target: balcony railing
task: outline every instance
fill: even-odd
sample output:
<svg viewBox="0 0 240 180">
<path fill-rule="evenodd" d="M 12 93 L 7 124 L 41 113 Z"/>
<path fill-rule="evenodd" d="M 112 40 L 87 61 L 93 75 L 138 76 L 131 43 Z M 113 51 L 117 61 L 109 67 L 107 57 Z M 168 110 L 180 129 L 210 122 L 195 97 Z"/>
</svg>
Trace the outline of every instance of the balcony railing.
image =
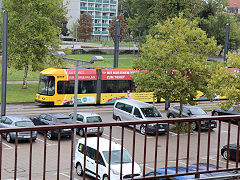
<svg viewBox="0 0 240 180">
<path fill-rule="evenodd" d="M 134 161 L 137 161 L 142 167 L 142 177 L 136 179 L 145 179 L 162 178 L 189 175 L 193 175 L 197 178 L 206 173 L 238 171 L 240 170 L 238 163 L 239 157 L 239 148 L 236 151 L 236 162 L 230 162 L 229 156 L 230 150 L 230 143 L 234 143 L 239 147 L 240 127 L 240 121 L 235 125 L 231 124 L 231 119 L 235 119 L 240 120 L 239 116 L 225 116 L 215 117 L 207 118 L 197 118 L 185 119 L 187 118 L 150 121 L 137 121 L 131 122 L 127 121 L 107 123 L 94 123 L 65 125 L 41 126 L 26 128 L 0 129 L 0 179 L 17 179 L 18 177 L 27 177 L 27 179 L 58 179 L 63 174 L 71 180 L 75 176 L 73 160 L 74 156 L 74 128 L 81 128 L 85 130 L 85 146 L 88 138 L 87 133 L 87 129 L 91 127 L 97 127 L 98 131 L 97 136 L 97 142 L 99 142 L 99 131 L 100 127 L 105 127 L 103 136 L 112 141 L 118 141 L 121 145 L 121 153 L 123 150 L 123 146 L 128 145 L 128 150 L 132 156 L 132 179 L 134 179 Z M 37 140 L 43 144 L 37 143 L 32 141 L 32 133 L 30 137 L 29 149 L 22 149 L 23 146 L 26 147 L 26 143 L 19 143 L 17 134 L 22 131 L 39 131 L 43 131 L 43 139 Z M 51 143 L 47 138 L 47 131 L 51 130 L 60 130 L 61 129 L 72 129 L 72 133 L 70 139 L 62 139 L 59 131 L 56 144 Z M 156 132 L 154 136 L 148 136 L 148 128 L 146 128 L 145 134 L 141 135 L 136 131 L 136 127 L 140 125 L 147 127 L 152 123 L 157 123 L 156 128 Z M 2 135 L 10 132 L 16 132 L 16 137 L 14 147 L 9 148 L 10 145 L 3 140 Z M 214 130 L 211 129 L 211 123 L 208 123 L 208 127 L 206 131 L 201 131 L 200 126 L 201 122 L 206 121 L 211 121 L 218 120 L 218 127 Z M 220 149 L 223 143 L 227 145 L 227 160 L 220 160 Z M 157 125 L 165 123 L 167 128 L 165 135 L 160 135 Z M 191 124 L 196 121 L 199 124 L 197 132 L 193 133 L 191 129 Z M 84 153 L 83 178 L 86 179 L 86 153 Z M 172 174 L 167 173 L 167 168 L 174 165 L 176 168 L 176 173 Z M 188 131 L 184 134 L 180 134 L 180 130 L 185 122 Z M 145 176 L 149 167 L 154 171 L 152 177 Z M 165 173 L 159 175 L 155 172 L 159 168 L 165 168 Z M 186 167 L 186 172 L 178 172 L 181 163 Z M 193 171 L 189 170 L 190 163 L 195 163 L 197 168 Z M 176 132 L 171 132 L 170 129 L 173 123 L 177 124 Z M 206 170 L 201 170 L 199 166 L 200 163 L 206 163 Z M 214 158 L 215 169 L 209 168 Z M 98 176 L 98 163 L 96 163 L 96 176 Z M 120 179 L 122 179 L 122 163 L 121 165 Z M 97 154 L 95 162 L 99 162 L 99 157 Z M 51 171 L 54 177 L 47 177 Z M 61 149 L 63 143 L 68 145 Z M 99 153 L 99 143 L 96 147 Z M 51 162 L 55 162 L 55 165 L 49 164 Z M 110 173 L 111 163 L 108 168 Z M 127 128 L 130 124 L 133 128 Z M 111 179 L 110 175 L 108 173 L 108 179 Z M 108 147 L 111 149 L 111 142 Z M 153 144 L 149 147 L 149 143 Z M 149 148 L 152 148 L 151 152 Z"/>
</svg>

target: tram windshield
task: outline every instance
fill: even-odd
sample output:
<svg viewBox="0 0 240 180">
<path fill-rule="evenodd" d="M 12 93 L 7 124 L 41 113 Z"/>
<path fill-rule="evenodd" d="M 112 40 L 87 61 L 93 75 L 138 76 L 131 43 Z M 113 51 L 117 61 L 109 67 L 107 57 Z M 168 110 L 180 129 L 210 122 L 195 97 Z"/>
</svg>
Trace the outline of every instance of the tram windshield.
<svg viewBox="0 0 240 180">
<path fill-rule="evenodd" d="M 38 93 L 42 95 L 47 95 L 51 96 L 54 95 L 55 91 L 55 78 L 53 76 L 49 76 L 41 75 L 40 76 L 39 84 Z"/>
</svg>

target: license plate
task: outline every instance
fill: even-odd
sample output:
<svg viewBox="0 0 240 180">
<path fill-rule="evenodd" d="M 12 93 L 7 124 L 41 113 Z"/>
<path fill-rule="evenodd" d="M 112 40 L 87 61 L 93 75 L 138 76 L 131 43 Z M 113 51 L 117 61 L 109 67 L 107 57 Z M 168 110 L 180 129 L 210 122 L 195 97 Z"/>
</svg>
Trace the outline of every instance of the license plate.
<svg viewBox="0 0 240 180">
<path fill-rule="evenodd" d="M 63 129 L 63 131 L 70 131 L 70 129 Z"/>
<path fill-rule="evenodd" d="M 165 129 L 158 129 L 158 131 L 165 131 Z"/>
<path fill-rule="evenodd" d="M 23 139 L 28 138 L 30 138 L 30 136 L 22 136 Z"/>
<path fill-rule="evenodd" d="M 216 125 L 212 124 L 211 123 L 211 127 L 214 127 Z"/>
</svg>

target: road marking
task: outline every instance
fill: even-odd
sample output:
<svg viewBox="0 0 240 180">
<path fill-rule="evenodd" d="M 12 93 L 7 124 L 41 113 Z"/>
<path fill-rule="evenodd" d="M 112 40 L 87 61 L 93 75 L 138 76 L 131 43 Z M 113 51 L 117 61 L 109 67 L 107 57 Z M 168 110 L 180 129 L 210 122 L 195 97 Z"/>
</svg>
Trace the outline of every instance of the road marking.
<svg viewBox="0 0 240 180">
<path fill-rule="evenodd" d="M 210 160 L 217 161 L 217 160 L 218 159 L 214 158 L 209 157 Z M 229 161 L 229 164 L 233 166 L 237 165 L 234 163 L 234 164 Z M 226 161 L 221 161 L 223 160 L 219 159 L 219 162 L 226 163 Z M 203 159 L 207 159 L 207 157 L 200 157 Z"/>
<path fill-rule="evenodd" d="M 9 148 L 3 148 L 6 149 L 13 149 L 13 147 L 12 147 L 7 144 L 3 142 L 2 142 L 4 145 L 8 147 Z"/>
<path fill-rule="evenodd" d="M 177 136 L 177 133 L 171 132 L 168 133 L 172 135 L 170 136 Z"/>
<path fill-rule="evenodd" d="M 112 139 L 116 141 L 120 141 L 122 139 L 114 138 L 112 135 Z M 110 136 L 106 134 L 103 134 L 103 135 L 108 137 L 109 139 Z"/>
<path fill-rule="evenodd" d="M 59 174 L 64 176 L 68 178 L 70 178 L 70 176 L 66 174 L 68 172 L 62 172 L 64 173 L 59 173 Z M 77 180 L 75 177 L 74 180 Z M 74 176 L 75 176 L 75 175 L 74 174 Z"/>
<path fill-rule="evenodd" d="M 153 170 L 155 169 L 151 167 L 147 164 L 145 164 L 145 170 L 147 168 L 151 170 Z M 142 166 L 143 169 L 143 164 L 144 163 L 140 163 L 139 165 Z"/>
<path fill-rule="evenodd" d="M 53 143 L 48 143 L 46 141 L 46 143 L 47 146 L 58 145 Z M 44 140 L 42 140 L 38 138 L 36 140 L 40 141 L 40 142 L 44 143 Z"/>
</svg>

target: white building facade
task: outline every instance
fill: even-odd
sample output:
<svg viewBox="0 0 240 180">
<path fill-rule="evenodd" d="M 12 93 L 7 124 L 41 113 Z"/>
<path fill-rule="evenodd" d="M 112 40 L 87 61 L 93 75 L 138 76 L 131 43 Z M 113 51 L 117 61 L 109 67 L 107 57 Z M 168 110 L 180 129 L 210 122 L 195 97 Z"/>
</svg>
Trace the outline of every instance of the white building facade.
<svg viewBox="0 0 240 180">
<path fill-rule="evenodd" d="M 68 3 L 67 7 L 68 11 L 68 15 L 67 16 L 69 20 L 68 21 L 67 28 L 71 30 L 71 32 L 74 32 L 74 24 L 76 25 L 77 21 L 80 17 L 80 15 L 86 12 L 92 16 L 93 22 L 93 29 L 92 38 L 97 39 L 107 40 L 110 38 L 108 28 L 111 21 L 117 16 L 118 8 L 118 0 L 68 0 Z M 67 2 L 67 0 L 64 0 L 64 2 Z"/>
</svg>

